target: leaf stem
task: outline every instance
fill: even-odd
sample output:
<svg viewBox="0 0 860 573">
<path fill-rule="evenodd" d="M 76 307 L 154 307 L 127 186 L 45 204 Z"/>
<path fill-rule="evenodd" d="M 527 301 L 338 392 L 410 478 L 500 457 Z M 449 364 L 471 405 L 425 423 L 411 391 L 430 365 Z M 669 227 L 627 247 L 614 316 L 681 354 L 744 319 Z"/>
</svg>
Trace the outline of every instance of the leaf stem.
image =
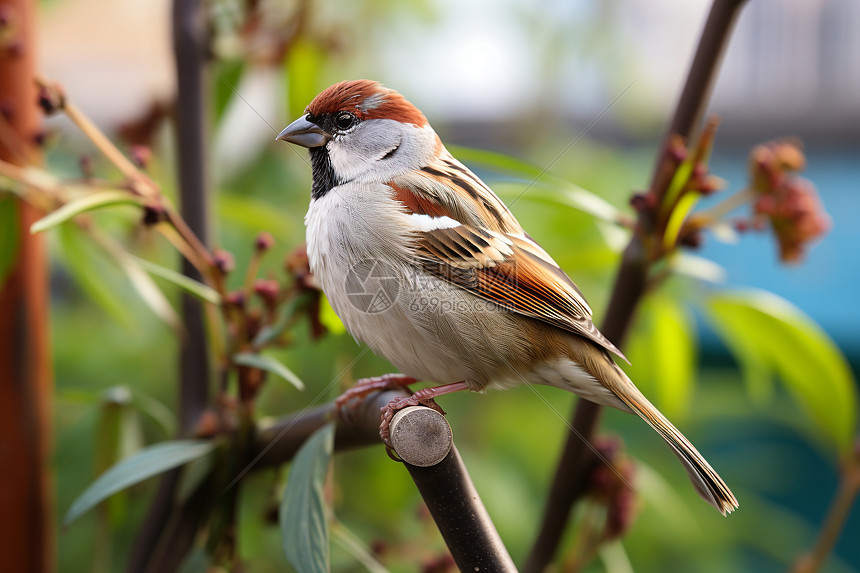
<svg viewBox="0 0 860 573">
<path fill-rule="evenodd" d="M 700 211 L 694 215 L 697 222 L 697 226 L 702 227 L 709 225 L 722 219 L 737 208 L 754 200 L 756 196 L 756 191 L 751 188 L 746 188 L 732 195 L 731 195 L 712 207 Z"/>
</svg>

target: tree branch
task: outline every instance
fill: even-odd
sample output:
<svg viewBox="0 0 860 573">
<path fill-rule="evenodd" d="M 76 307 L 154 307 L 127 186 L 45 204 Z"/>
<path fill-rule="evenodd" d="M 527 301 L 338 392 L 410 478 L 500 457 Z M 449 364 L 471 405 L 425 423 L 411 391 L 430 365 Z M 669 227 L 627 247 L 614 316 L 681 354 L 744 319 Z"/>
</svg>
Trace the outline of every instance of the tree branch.
<svg viewBox="0 0 860 573">
<path fill-rule="evenodd" d="M 594 456 L 583 440 L 591 440 L 600 421 L 600 406 L 579 398 L 572 420 L 573 431 L 569 434 L 556 470 L 553 484 L 546 505 L 540 530 L 524 568 L 525 573 L 541 573 L 554 557 L 574 503 L 586 493 L 587 475 L 594 465 Z M 654 167 L 650 193 L 659 201 L 665 193 L 674 171 L 672 160 L 664 151 L 673 134 L 689 137 L 699 122 L 705 109 L 721 56 L 728 41 L 733 24 L 745 0 L 714 0 L 683 90 Z M 650 263 L 645 242 L 654 239 L 648 235 L 655 225 L 644 210 L 640 215 L 637 230 L 626 249 L 615 281 L 609 306 L 601 330 L 613 342 L 622 347 L 639 303 L 645 292 Z"/>
</svg>

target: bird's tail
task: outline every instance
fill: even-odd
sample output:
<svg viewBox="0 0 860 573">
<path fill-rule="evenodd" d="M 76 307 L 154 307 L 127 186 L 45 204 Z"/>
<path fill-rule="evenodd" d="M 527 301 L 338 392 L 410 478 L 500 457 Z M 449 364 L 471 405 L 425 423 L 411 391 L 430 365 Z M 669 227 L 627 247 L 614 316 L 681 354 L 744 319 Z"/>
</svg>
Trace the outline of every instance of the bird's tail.
<svg viewBox="0 0 860 573">
<path fill-rule="evenodd" d="M 723 480 L 691 443 L 638 389 L 620 368 L 613 364 L 616 374 L 607 386 L 634 412 L 660 434 L 683 464 L 694 486 L 702 498 L 713 506 L 725 516 L 738 507 L 738 501 Z"/>
</svg>

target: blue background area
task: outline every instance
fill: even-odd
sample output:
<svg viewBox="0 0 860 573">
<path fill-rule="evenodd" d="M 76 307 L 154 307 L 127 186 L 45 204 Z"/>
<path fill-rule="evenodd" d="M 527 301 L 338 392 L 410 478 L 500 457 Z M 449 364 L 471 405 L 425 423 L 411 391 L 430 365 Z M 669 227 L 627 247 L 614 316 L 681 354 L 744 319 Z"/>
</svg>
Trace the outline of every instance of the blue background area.
<svg viewBox="0 0 860 573">
<path fill-rule="evenodd" d="M 801 174 L 815 184 L 825 209 L 832 219 L 832 228 L 823 238 L 811 246 L 804 261 L 796 265 L 787 265 L 779 262 L 776 241 L 770 233 L 751 232 L 742 237 L 741 245 L 724 244 L 709 236 L 700 254 L 722 265 L 727 271 L 729 284 L 762 288 L 786 298 L 808 314 L 832 336 L 853 363 L 860 362 L 860 305 L 858 301 L 858 286 L 860 282 L 860 180 L 860 148 L 841 148 L 813 147 L 806 150 L 808 168 Z M 737 191 L 746 179 L 746 154 L 717 151 L 711 161 L 711 171 L 730 182 L 730 191 Z M 714 344 L 714 339 L 706 334 L 703 343 Z M 746 208 L 737 213 L 748 213 L 750 209 Z"/>
</svg>

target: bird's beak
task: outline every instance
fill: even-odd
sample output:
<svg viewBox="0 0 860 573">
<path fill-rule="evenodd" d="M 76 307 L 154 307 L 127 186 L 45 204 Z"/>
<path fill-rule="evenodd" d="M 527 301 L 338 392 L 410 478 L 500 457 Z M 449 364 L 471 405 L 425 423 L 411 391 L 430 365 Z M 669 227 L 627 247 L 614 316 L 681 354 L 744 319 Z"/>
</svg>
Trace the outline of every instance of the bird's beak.
<svg viewBox="0 0 860 573">
<path fill-rule="evenodd" d="M 307 148 L 311 148 L 323 146 L 331 139 L 331 135 L 312 122 L 308 121 L 307 116 L 303 116 L 298 119 L 282 130 L 276 139 L 302 146 Z"/>
</svg>

